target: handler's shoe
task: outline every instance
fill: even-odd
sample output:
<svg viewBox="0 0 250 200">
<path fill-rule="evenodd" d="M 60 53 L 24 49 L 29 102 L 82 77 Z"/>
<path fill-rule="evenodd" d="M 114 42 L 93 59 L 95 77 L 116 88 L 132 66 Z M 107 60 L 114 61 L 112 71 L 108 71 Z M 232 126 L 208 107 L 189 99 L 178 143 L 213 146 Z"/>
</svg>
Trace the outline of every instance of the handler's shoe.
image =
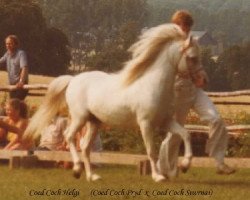
<svg viewBox="0 0 250 200">
<path fill-rule="evenodd" d="M 235 173 L 237 171 L 233 168 L 232 168 L 225 164 L 221 165 L 217 168 L 217 174 L 228 175 Z"/>
</svg>

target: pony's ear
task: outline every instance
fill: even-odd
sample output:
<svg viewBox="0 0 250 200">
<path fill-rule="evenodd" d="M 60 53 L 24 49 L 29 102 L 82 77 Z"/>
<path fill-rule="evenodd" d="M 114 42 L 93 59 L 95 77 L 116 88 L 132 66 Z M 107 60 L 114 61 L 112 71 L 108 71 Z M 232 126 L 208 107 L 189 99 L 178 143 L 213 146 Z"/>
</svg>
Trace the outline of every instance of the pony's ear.
<svg viewBox="0 0 250 200">
<path fill-rule="evenodd" d="M 193 37 L 191 36 L 189 36 L 184 42 L 182 47 L 181 52 L 183 52 L 187 50 L 190 46 L 192 46 L 193 41 Z"/>
<path fill-rule="evenodd" d="M 190 47 L 192 45 L 193 41 L 193 37 L 191 36 L 189 36 L 187 40 L 188 40 L 187 43 L 188 41 L 188 45 L 186 46 Z"/>
</svg>

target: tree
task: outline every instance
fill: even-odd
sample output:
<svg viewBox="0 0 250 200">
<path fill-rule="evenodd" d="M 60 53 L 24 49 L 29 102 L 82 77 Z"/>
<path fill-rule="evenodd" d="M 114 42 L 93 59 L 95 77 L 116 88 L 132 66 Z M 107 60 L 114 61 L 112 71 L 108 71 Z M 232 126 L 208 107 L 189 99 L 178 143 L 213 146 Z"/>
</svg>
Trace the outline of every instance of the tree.
<svg viewBox="0 0 250 200">
<path fill-rule="evenodd" d="M 69 62 L 71 58 L 70 50 L 68 46 L 69 44 L 68 39 L 65 34 L 61 31 L 55 28 L 47 28 L 45 33 L 44 42 L 44 50 L 42 53 L 42 57 L 45 59 L 43 60 L 44 64 L 40 68 L 42 73 L 49 74 L 56 76 L 58 75 L 65 74 L 68 70 Z M 50 58 L 48 59 L 45 58 Z M 49 67 L 46 66 L 51 66 Z"/>
<path fill-rule="evenodd" d="M 236 42 L 240 42 L 247 39 L 249 42 L 249 34 L 250 28 L 249 24 L 250 20 L 250 12 L 249 0 L 216 0 L 212 1 L 190 0 L 152 0 L 148 0 L 150 15 L 149 23 L 151 27 L 157 24 L 164 23 L 170 20 L 170 16 L 178 9 L 186 9 L 190 11 L 193 15 L 195 23 L 194 26 L 194 30 L 200 31 L 205 30 L 211 32 L 220 32 L 225 33 L 225 38 L 228 39 L 224 41 L 231 45 Z"/>
<path fill-rule="evenodd" d="M 146 25 L 147 11 L 147 7 L 146 0 L 72 0 L 69 5 L 68 0 L 49 0 L 51 1 L 40 0 L 39 2 L 43 7 L 47 19 L 50 24 L 64 31 L 70 39 L 70 43 L 74 49 L 74 60 L 77 65 L 86 65 L 90 70 L 96 69 L 110 71 L 119 69 L 128 56 L 126 50 L 135 40 L 142 27 Z"/>
<path fill-rule="evenodd" d="M 225 50 L 218 60 L 218 68 L 223 69 L 223 73 L 227 78 L 228 82 L 230 86 L 230 89 L 234 90 L 245 89 L 249 89 L 250 85 L 249 81 L 248 81 L 250 73 L 250 43 L 246 43 L 248 44 L 240 45 L 234 45 Z"/>
<path fill-rule="evenodd" d="M 21 42 L 21 48 L 27 51 L 29 58 L 29 67 L 30 72 L 35 74 L 54 75 L 58 75 L 66 72 L 68 65 L 70 60 L 69 51 L 67 47 L 68 43 L 66 36 L 60 31 L 52 28 L 47 27 L 45 19 L 42 14 L 42 11 L 38 4 L 33 0 L 0 0 L 0 40 L 4 41 L 5 37 L 10 34 L 14 34 L 18 36 Z M 2 45 L 0 49 L 1 55 L 6 50 Z"/>
<path fill-rule="evenodd" d="M 205 49 L 202 49 L 202 63 L 206 72 L 207 73 L 209 78 L 209 82 L 206 89 L 210 91 L 223 91 L 230 90 L 230 86 L 227 77 L 227 72 L 225 68 L 213 59 L 212 60 L 212 56 L 211 49 L 207 48 L 203 48 Z"/>
</svg>

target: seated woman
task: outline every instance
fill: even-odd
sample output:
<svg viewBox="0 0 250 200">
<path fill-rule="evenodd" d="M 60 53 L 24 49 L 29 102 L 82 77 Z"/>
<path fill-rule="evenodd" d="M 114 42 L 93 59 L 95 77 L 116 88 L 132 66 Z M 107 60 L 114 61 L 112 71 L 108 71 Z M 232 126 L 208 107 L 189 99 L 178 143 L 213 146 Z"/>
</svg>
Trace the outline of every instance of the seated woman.
<svg viewBox="0 0 250 200">
<path fill-rule="evenodd" d="M 68 117 L 67 109 L 66 111 L 65 108 L 58 112 L 58 113 L 56 117 L 52 120 L 51 121 L 49 125 L 44 128 L 41 132 L 41 136 L 38 147 L 37 147 L 33 150 L 61 150 L 65 151 L 70 149 L 69 148 L 64 138 L 64 133 L 70 121 Z M 99 134 L 97 134 L 96 138 L 93 143 L 92 150 L 93 151 L 101 151 L 102 148 Z M 79 152 L 80 150 L 80 138 L 85 135 L 86 130 L 85 126 L 84 128 L 83 126 L 82 130 L 77 133 L 75 139 Z"/>
<path fill-rule="evenodd" d="M 23 102 L 18 99 L 11 99 L 6 103 L 5 110 L 6 116 L 1 118 L 0 123 L 0 133 L 1 139 L 9 142 L 5 147 L 4 149 L 8 150 L 25 149 L 27 148 L 27 144 L 24 143 L 21 139 L 24 132 L 28 124 L 27 113 L 27 105 Z"/>
</svg>

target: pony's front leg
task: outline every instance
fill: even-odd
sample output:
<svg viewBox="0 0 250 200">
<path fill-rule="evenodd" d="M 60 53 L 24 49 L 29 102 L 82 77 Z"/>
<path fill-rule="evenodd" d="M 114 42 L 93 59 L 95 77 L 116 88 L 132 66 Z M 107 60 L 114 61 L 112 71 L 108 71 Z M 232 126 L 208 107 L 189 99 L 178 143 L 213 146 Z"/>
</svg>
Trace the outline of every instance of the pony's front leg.
<svg viewBox="0 0 250 200">
<path fill-rule="evenodd" d="M 66 141 L 70 149 L 70 152 L 72 156 L 74 166 L 73 167 L 73 174 L 75 178 L 80 178 L 82 170 L 81 160 L 78 154 L 75 143 L 74 137 L 77 132 L 81 126 L 81 122 L 78 120 L 74 121 L 73 119 L 70 125 L 67 129 L 64 134 L 65 136 Z"/>
<path fill-rule="evenodd" d="M 153 129 L 149 122 L 144 120 L 145 121 L 143 121 L 139 123 L 143 139 L 143 140 L 145 144 L 146 149 L 148 157 L 150 161 L 152 173 L 152 177 L 154 181 L 158 182 L 166 180 L 165 179 L 165 177 L 158 172 L 156 164 L 157 160 L 157 153 L 156 155 L 153 139 Z"/>
<path fill-rule="evenodd" d="M 192 154 L 192 150 L 191 145 L 190 136 L 186 129 L 180 125 L 180 124 L 173 120 L 172 120 L 169 128 L 171 133 L 172 132 L 174 134 L 179 134 L 183 140 L 184 142 L 184 148 L 185 146 L 184 154 L 184 158 L 181 163 L 180 168 L 184 173 L 188 170 L 191 164 Z"/>
<path fill-rule="evenodd" d="M 83 156 L 83 160 L 85 168 L 86 173 L 86 177 L 88 181 L 95 181 L 101 179 L 100 175 L 94 174 L 92 172 L 90 161 L 90 155 L 91 145 L 93 142 L 93 141 L 95 138 L 97 131 L 98 126 L 92 122 L 87 122 L 86 126 L 87 126 L 86 132 L 84 136 L 81 138 L 80 143 L 80 147 L 82 151 Z"/>
</svg>

